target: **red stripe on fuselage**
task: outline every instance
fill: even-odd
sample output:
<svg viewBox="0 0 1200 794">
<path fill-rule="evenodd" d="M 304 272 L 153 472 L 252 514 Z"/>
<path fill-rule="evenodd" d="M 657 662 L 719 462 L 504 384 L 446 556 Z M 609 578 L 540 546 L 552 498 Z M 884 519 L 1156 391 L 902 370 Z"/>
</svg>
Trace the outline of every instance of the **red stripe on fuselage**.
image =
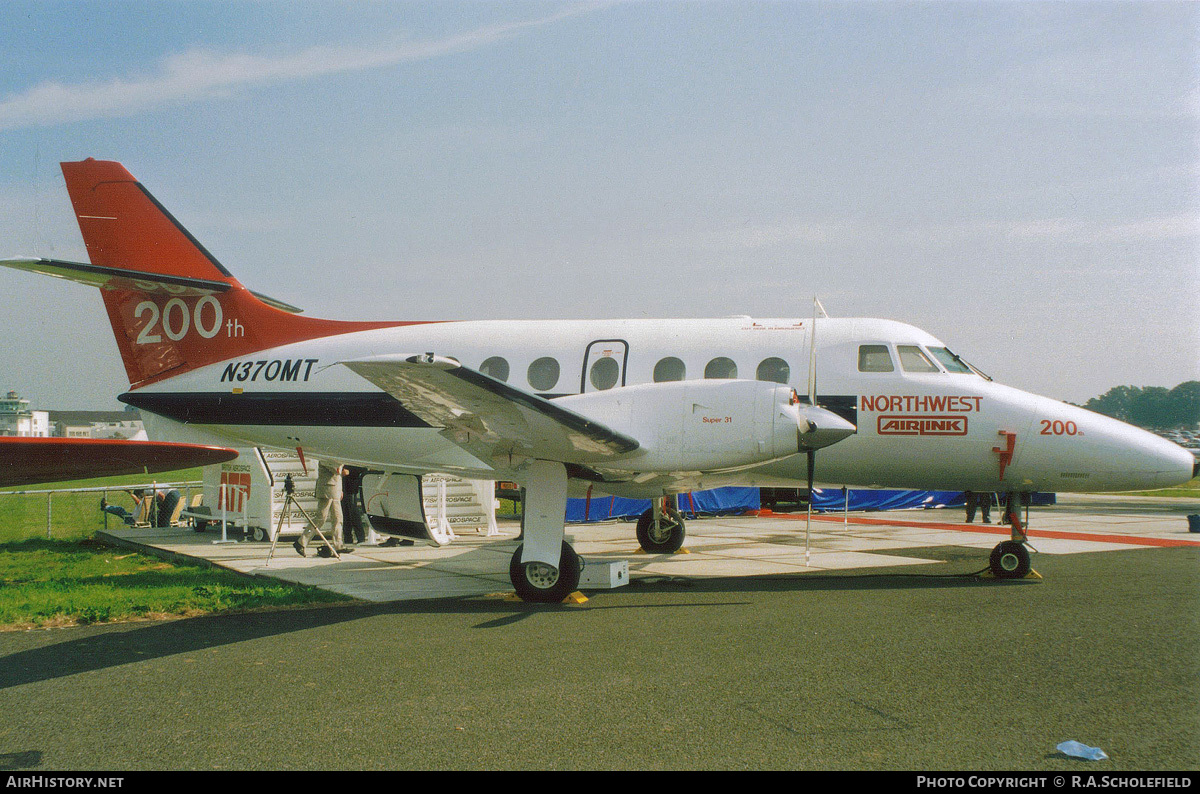
<svg viewBox="0 0 1200 794">
<path fill-rule="evenodd" d="M 1071 532 L 1052 530 L 1030 531 L 1026 526 L 1026 534 L 1031 539 L 1041 538 L 1075 540 L 1158 547 L 1200 547 L 1200 541 L 1092 533 Z M 1007 525 L 984 526 L 945 522 L 926 522 L 874 519 L 853 517 L 848 522 L 854 524 L 943 530 L 1009 536 L 1011 532 Z M 812 515 L 813 520 L 844 523 L 844 517 L 829 515 Z M 789 514 L 773 514 L 769 517 L 793 520 L 805 520 L 807 515 Z"/>
</svg>

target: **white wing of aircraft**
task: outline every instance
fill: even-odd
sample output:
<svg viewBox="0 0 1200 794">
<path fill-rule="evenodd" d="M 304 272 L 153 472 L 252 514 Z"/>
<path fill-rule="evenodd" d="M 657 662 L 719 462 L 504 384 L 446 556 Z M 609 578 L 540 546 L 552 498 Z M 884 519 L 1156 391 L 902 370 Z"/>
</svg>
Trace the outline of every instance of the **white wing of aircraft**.
<svg viewBox="0 0 1200 794">
<path fill-rule="evenodd" d="M 555 460 L 565 463 L 587 464 L 622 458 L 640 449 L 639 441 L 562 406 L 468 368 L 451 359 L 430 354 L 385 356 L 341 363 L 398 400 L 430 426 L 445 428 L 447 437 L 484 459 L 515 456 Z"/>
<path fill-rule="evenodd" d="M 650 551 L 677 550 L 686 531 L 672 500 L 688 490 L 734 484 L 798 487 L 814 479 L 834 485 L 1006 492 L 1012 504 L 1031 491 L 1141 490 L 1185 482 L 1196 474 L 1190 452 L 1129 425 L 1063 403 L 1000 385 L 972 368 L 931 335 L 904 323 L 865 319 L 775 319 L 391 322 L 347 322 L 304 317 L 293 307 L 249 291 L 118 163 L 90 159 L 61 166 L 91 262 L 29 258 L 0 261 L 5 266 L 99 287 L 131 387 L 120 399 L 140 409 L 151 436 L 166 441 L 292 449 L 387 473 L 389 514 L 371 517 L 383 531 L 426 535 L 419 476 L 432 471 L 519 482 L 526 488 L 524 541 L 509 565 L 513 584 L 526 600 L 559 601 L 578 585 L 579 563 L 562 530 L 566 499 L 571 489 L 652 498 L 653 506 L 638 523 L 638 540 Z M 993 551 L 992 568 L 999 576 L 1019 576 L 1030 570 L 1023 526 L 1014 518 L 1012 538 Z"/>
</svg>

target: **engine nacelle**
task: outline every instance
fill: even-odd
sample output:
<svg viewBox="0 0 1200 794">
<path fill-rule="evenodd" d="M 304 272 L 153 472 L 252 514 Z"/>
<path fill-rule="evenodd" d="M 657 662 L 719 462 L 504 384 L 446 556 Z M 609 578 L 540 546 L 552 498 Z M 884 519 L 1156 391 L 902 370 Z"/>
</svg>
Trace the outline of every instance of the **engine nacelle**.
<svg viewBox="0 0 1200 794">
<path fill-rule="evenodd" d="M 556 402 L 638 440 L 642 448 L 628 459 L 606 462 L 604 467 L 642 472 L 718 472 L 750 467 L 832 443 L 854 432 L 854 426 L 820 408 L 797 405 L 794 389 L 774 383 L 744 380 L 693 380 L 663 383 L 645 384 L 560 398 Z M 828 435 L 832 426 L 840 422 L 840 434 Z"/>
</svg>

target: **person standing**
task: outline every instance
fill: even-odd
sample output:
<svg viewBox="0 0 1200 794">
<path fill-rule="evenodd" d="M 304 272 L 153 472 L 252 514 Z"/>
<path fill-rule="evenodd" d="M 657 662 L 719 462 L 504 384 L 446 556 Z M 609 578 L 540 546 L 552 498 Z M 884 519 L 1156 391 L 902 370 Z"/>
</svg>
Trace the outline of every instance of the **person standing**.
<svg viewBox="0 0 1200 794">
<path fill-rule="evenodd" d="M 991 524 L 990 513 L 993 498 L 993 494 L 988 492 L 975 495 L 980 509 L 983 524 Z"/>
<path fill-rule="evenodd" d="M 990 514 L 993 496 L 990 492 L 986 493 L 975 493 L 967 490 L 964 494 L 966 501 L 966 523 L 972 523 L 978 508 L 982 516 L 982 523 L 991 525 Z"/>
<path fill-rule="evenodd" d="M 327 539 L 339 553 L 343 549 L 342 532 L 343 515 L 341 502 L 342 496 L 342 476 L 348 472 L 338 461 L 321 460 L 318 465 L 318 470 L 315 488 L 318 504 L 315 519 L 294 543 L 294 548 L 300 556 L 306 556 L 307 544 L 332 515 L 333 528 Z"/>
<path fill-rule="evenodd" d="M 365 470 L 360 468 L 348 467 L 343 482 L 343 494 L 341 502 L 342 506 L 344 523 L 344 540 L 346 544 L 365 543 L 365 533 L 363 524 L 362 493 L 362 483 Z"/>
</svg>

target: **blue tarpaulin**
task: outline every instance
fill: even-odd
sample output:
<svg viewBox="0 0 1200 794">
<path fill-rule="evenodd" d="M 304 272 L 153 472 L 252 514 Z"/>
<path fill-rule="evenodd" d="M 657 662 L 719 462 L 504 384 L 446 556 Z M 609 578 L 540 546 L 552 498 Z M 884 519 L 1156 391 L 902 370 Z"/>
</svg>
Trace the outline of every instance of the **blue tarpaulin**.
<svg viewBox="0 0 1200 794">
<path fill-rule="evenodd" d="M 965 502 L 964 492 L 955 491 L 857 490 L 850 489 L 849 494 L 849 511 L 875 511 L 946 507 L 963 507 Z M 687 517 L 702 515 L 735 515 L 762 508 L 759 488 L 743 487 L 727 487 L 681 494 L 678 499 L 680 510 Z M 651 507 L 651 500 L 601 496 L 589 499 L 579 498 L 568 499 L 566 519 L 569 523 L 592 522 L 623 518 L 634 518 Z M 841 489 L 814 489 L 814 511 L 835 512 L 845 510 L 845 497 Z M 1055 494 L 1033 494 L 1032 504 L 1041 505 L 1055 503 Z"/>
<path fill-rule="evenodd" d="M 695 515 L 731 515 L 759 509 L 761 505 L 759 489 L 746 487 L 728 487 L 681 494 L 678 499 L 681 512 L 688 517 Z M 651 507 L 651 500 L 603 496 L 589 500 L 581 498 L 568 499 L 566 520 L 572 523 L 636 517 Z"/>
<path fill-rule="evenodd" d="M 965 506 L 964 492 L 954 491 L 862 490 L 849 490 L 847 494 L 849 498 L 849 511 L 873 511 L 960 506 Z M 814 489 L 813 509 L 817 511 L 840 511 L 845 509 L 846 497 L 840 489 Z"/>
<path fill-rule="evenodd" d="M 965 506 L 965 492 L 955 491 L 859 490 L 850 489 L 848 493 L 850 511 L 872 511 Z M 846 496 L 841 489 L 814 489 L 814 511 L 840 511 L 846 509 Z M 1031 505 L 1055 504 L 1055 494 L 1034 493 L 1031 498 Z M 999 499 L 993 496 L 993 507 L 998 507 Z"/>
</svg>

